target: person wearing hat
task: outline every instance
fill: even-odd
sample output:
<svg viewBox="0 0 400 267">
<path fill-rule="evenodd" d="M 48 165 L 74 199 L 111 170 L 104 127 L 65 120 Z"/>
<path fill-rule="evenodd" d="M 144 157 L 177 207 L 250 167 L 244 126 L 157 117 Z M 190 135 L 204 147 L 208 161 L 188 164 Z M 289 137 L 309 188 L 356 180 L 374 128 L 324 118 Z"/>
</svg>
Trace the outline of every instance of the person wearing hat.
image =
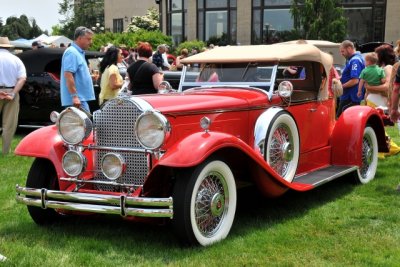
<svg viewBox="0 0 400 267">
<path fill-rule="evenodd" d="M 10 151 L 11 143 L 17 127 L 19 110 L 19 92 L 23 86 L 26 80 L 26 69 L 22 61 L 16 56 L 12 54 L 9 50 L 15 46 L 10 44 L 8 37 L 0 37 L 0 112 L 2 115 L 2 153 L 7 155 Z"/>
<path fill-rule="evenodd" d="M 61 79 L 60 83 L 61 101 L 62 106 L 69 107 L 67 106 L 72 106 L 83 109 L 88 112 L 91 112 L 87 101 L 95 100 L 94 88 L 92 78 L 85 57 L 85 50 L 89 48 L 92 43 L 93 35 L 93 31 L 85 27 L 81 26 L 76 28 L 74 35 L 74 41 L 71 46 L 66 49 L 63 54 L 61 68 Z"/>
</svg>

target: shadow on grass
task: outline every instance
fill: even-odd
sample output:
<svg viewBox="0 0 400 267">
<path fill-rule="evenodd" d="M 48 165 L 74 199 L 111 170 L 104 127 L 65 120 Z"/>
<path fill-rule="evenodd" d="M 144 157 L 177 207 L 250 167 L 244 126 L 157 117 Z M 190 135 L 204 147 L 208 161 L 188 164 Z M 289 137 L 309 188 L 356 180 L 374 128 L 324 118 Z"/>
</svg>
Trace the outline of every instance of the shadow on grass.
<svg viewBox="0 0 400 267">
<path fill-rule="evenodd" d="M 238 207 L 235 218 L 235 224 L 231 232 L 232 235 L 245 235 L 253 230 L 261 228 L 271 227 L 284 221 L 303 216 L 313 209 L 317 208 L 342 197 L 352 192 L 355 186 L 351 181 L 351 177 L 347 175 L 316 188 L 310 191 L 305 192 L 289 191 L 280 197 L 272 199 L 266 198 L 259 193 L 255 188 L 248 188 L 238 193 Z"/>
<path fill-rule="evenodd" d="M 142 257 L 163 260 L 167 249 L 171 260 L 177 260 L 195 253 L 201 253 L 202 249 L 182 247 L 175 236 L 169 224 L 161 225 L 123 220 L 118 216 L 94 215 L 92 216 L 70 216 L 60 223 L 51 226 L 43 227 L 37 226 L 30 218 L 19 221 L 4 228 L 5 236 L 26 243 L 34 241 L 52 249 L 71 249 L 71 245 L 77 249 L 89 249 L 96 253 L 102 253 L 108 247 L 128 255 L 133 253 Z M 278 199 L 269 199 L 259 195 L 254 187 L 243 189 L 238 192 L 238 206 L 233 227 L 229 236 L 244 237 L 253 231 L 268 228 L 290 219 L 304 216 L 309 211 L 343 196 L 351 192 L 354 187 L 346 179 L 339 179 L 308 192 L 301 193 L 290 191 Z M 26 208 L 23 212 L 27 213 Z"/>
</svg>

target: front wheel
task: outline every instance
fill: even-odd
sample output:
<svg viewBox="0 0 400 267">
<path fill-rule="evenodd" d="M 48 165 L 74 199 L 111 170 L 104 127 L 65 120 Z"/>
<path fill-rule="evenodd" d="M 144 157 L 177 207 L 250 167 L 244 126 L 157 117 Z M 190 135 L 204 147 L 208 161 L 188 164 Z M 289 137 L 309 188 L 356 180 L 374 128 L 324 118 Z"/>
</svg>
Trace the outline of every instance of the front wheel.
<svg viewBox="0 0 400 267">
<path fill-rule="evenodd" d="M 374 130 L 368 125 L 364 130 L 362 143 L 361 150 L 361 161 L 362 159 L 361 165 L 358 169 L 355 178 L 356 183 L 365 184 L 369 182 L 374 179 L 377 168 L 378 162 L 378 149 L 377 138 Z"/>
<path fill-rule="evenodd" d="M 193 172 L 189 171 L 180 171 L 174 186 L 173 198 L 174 212 L 173 225 L 176 233 L 183 242 L 190 245 L 199 245 L 206 246 L 226 238 L 232 226 L 236 209 L 236 203 L 237 199 L 236 190 L 236 186 L 233 174 L 230 168 L 225 162 L 218 160 L 208 160 L 195 168 Z"/>
<path fill-rule="evenodd" d="M 52 163 L 45 159 L 40 158 L 36 158 L 33 163 L 30 169 L 27 180 L 26 186 L 30 188 L 40 189 L 42 188 L 54 190 L 59 190 L 58 181 L 56 171 Z M 28 206 L 28 210 L 31 217 L 38 225 L 45 225 L 54 223 L 60 219 L 61 215 L 53 209 L 43 209 L 38 207 Z"/>
</svg>

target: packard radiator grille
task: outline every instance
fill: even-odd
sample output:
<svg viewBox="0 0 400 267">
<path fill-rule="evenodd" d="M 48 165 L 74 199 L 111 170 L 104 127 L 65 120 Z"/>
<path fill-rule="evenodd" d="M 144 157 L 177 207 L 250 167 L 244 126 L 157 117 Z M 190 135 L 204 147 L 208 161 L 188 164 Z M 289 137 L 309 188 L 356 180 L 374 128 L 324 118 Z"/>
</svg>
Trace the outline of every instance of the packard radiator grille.
<svg viewBox="0 0 400 267">
<path fill-rule="evenodd" d="M 136 138 L 134 131 L 135 122 L 139 115 L 142 113 L 134 103 L 134 102 L 126 98 L 116 98 L 108 101 L 102 109 L 94 113 L 94 135 L 96 145 L 114 148 L 142 148 Z M 95 151 L 95 169 L 101 170 L 101 160 L 104 155 L 111 152 L 117 153 L 123 156 L 127 165 L 126 170 L 122 177 L 113 182 L 129 184 L 142 185 L 148 172 L 146 153 L 122 152 L 117 150 L 99 150 Z M 98 184 L 97 187 L 100 190 L 111 191 L 120 190 L 110 185 Z M 109 181 L 100 170 L 96 175 L 95 180 L 104 181 Z"/>
</svg>

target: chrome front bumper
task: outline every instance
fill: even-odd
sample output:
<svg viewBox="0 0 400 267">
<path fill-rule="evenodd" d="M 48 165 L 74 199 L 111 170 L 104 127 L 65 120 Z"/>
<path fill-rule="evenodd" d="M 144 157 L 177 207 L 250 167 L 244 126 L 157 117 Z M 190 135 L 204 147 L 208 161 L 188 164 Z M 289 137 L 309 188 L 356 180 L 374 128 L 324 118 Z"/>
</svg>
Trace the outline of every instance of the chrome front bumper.
<svg viewBox="0 0 400 267">
<path fill-rule="evenodd" d="M 28 188 L 16 185 L 16 198 L 17 202 L 27 204 L 25 205 L 39 207 L 45 209 L 49 208 L 54 209 L 59 209 L 86 212 L 105 214 L 117 214 L 123 216 L 156 217 L 173 218 L 173 202 L 172 197 L 166 198 L 153 198 L 131 197 L 123 195 L 119 196 L 98 194 L 94 194 L 74 192 L 58 191 L 53 190 Z"/>
</svg>

